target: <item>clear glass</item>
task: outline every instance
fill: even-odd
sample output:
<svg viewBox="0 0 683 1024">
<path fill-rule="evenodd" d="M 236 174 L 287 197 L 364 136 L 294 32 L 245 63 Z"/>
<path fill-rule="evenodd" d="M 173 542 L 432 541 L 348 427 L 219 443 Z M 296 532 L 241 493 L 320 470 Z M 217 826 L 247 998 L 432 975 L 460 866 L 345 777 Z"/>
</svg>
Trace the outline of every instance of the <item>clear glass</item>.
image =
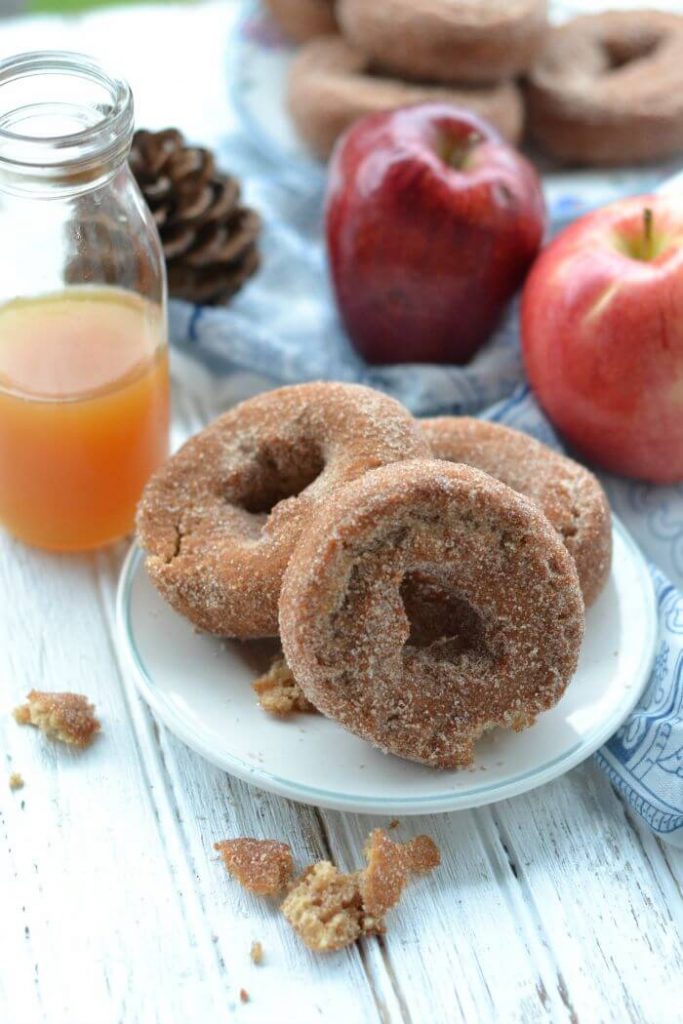
<svg viewBox="0 0 683 1024">
<path fill-rule="evenodd" d="M 165 270 L 157 229 L 126 163 L 133 130 L 133 101 L 129 86 L 84 55 L 59 52 L 23 54 L 0 63 L 0 427 L 0 522 L 21 540 L 58 551 L 94 548 L 120 537 L 131 529 L 137 501 L 147 478 L 168 454 L 168 381 Z"/>
</svg>

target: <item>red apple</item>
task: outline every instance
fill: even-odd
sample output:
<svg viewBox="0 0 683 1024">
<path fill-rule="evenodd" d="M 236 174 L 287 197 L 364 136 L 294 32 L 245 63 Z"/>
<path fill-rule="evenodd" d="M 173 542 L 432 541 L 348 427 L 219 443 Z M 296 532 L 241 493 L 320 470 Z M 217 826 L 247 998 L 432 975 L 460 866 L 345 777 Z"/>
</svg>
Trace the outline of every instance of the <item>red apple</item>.
<svg viewBox="0 0 683 1024">
<path fill-rule="evenodd" d="M 531 164 L 505 143 L 491 126 L 467 111 L 445 103 L 428 103 L 372 115 L 357 122 L 339 141 L 331 162 L 326 205 L 326 231 L 331 273 L 341 316 L 354 346 L 372 363 L 418 362 L 466 362 L 489 337 L 509 299 L 521 283 L 542 241 L 546 211 L 539 180 Z"/>
<path fill-rule="evenodd" d="M 522 306 L 522 342 L 528 377 L 544 409 L 569 442 L 584 456 L 611 471 L 654 482 L 683 481 L 683 199 L 664 195 L 637 197 L 617 202 L 580 219 L 555 239 L 539 257 L 525 287 Z"/>
</svg>

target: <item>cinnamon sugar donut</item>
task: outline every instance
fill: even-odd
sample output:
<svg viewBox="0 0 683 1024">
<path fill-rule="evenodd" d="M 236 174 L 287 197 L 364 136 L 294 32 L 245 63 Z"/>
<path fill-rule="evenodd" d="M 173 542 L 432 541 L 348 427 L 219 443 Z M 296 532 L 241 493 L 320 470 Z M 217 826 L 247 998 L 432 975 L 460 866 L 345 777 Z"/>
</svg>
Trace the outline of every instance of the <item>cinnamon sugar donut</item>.
<svg viewBox="0 0 683 1024">
<path fill-rule="evenodd" d="M 585 605 L 591 605 L 603 589 L 610 572 L 612 544 L 611 516 L 607 498 L 597 478 L 584 467 L 519 431 L 497 424 L 466 417 L 443 417 L 420 421 L 423 432 L 430 444 L 434 457 L 475 467 L 489 474 L 530 499 L 540 507 L 562 538 L 576 565 Z"/>
<path fill-rule="evenodd" d="M 282 577 L 294 546 L 315 512 L 346 482 L 388 462 L 427 455 L 430 448 L 407 410 L 394 400 L 374 390 L 357 385 L 320 382 L 282 388 L 242 402 L 186 443 L 149 481 L 138 508 L 137 535 L 147 554 L 146 567 L 155 585 L 170 604 L 199 627 L 212 633 L 240 637 L 276 635 L 278 624 L 277 605 Z"/>
<path fill-rule="evenodd" d="M 648 10 L 623 10 L 579 17 L 548 33 L 545 44 L 530 73 L 528 96 L 529 129 L 533 138 L 542 149 L 557 160 L 573 164 L 614 165 L 625 163 L 656 161 L 683 149 L 683 16 Z"/>
<path fill-rule="evenodd" d="M 421 80 L 447 82 L 490 82 L 514 76 L 527 69 L 537 54 L 547 27 L 547 0 L 402 0 L 339 0 L 338 19 L 344 34 L 351 44 L 363 50 L 377 66 L 404 77 Z"/>
<path fill-rule="evenodd" d="M 426 84 L 413 84 L 374 74 L 368 59 L 361 51 L 353 48 L 340 36 L 328 36 L 313 40 L 300 49 L 290 68 L 288 88 L 288 105 L 294 123 L 300 136 L 319 158 L 327 159 L 338 137 L 357 119 L 368 114 L 425 101 L 444 101 L 470 110 L 491 123 L 511 144 L 519 140 L 523 125 L 523 106 L 519 89 L 511 81 L 478 88 L 437 86 Z"/>
<path fill-rule="evenodd" d="M 576 666 L 583 631 L 584 607 L 574 562 L 547 519 L 533 503 L 479 470 L 429 459 L 408 461 L 380 468 L 347 485 L 328 500 L 297 546 L 285 575 L 280 600 L 280 632 L 286 659 L 306 696 L 319 710 L 385 751 L 439 768 L 470 764 L 475 741 L 491 726 L 523 728 L 560 699 Z"/>
<path fill-rule="evenodd" d="M 285 33 L 293 40 L 297 42 L 302 42 L 317 36 L 335 32 L 337 27 L 334 9 L 334 0 L 265 0 L 266 7 Z"/>
</svg>

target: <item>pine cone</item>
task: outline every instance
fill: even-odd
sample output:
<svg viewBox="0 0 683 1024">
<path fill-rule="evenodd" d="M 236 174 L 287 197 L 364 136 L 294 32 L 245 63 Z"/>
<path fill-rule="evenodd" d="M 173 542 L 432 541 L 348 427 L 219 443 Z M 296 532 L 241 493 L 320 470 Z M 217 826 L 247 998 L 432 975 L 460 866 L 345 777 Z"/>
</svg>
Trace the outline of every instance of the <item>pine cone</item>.
<svg viewBox="0 0 683 1024">
<path fill-rule="evenodd" d="M 256 213 L 240 204 L 240 187 L 236 178 L 217 172 L 212 154 L 207 149 L 186 145 L 181 133 L 173 128 L 157 132 L 139 130 L 135 133 L 129 159 L 131 169 L 150 208 L 160 233 L 167 267 L 169 290 L 172 297 L 209 305 L 226 303 L 257 270 L 260 262 L 257 245 L 261 221 Z"/>
</svg>

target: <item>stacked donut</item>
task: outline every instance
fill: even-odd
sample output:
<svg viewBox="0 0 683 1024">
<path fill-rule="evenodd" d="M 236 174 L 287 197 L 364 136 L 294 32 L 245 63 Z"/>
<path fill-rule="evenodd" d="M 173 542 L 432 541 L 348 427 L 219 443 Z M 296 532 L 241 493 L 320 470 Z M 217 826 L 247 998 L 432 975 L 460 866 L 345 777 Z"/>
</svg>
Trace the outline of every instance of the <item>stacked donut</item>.
<svg viewBox="0 0 683 1024">
<path fill-rule="evenodd" d="M 517 143 L 523 130 L 523 100 L 514 78 L 529 68 L 541 46 L 547 23 L 546 0 L 489 0 L 485 3 L 461 0 L 339 0 L 335 5 L 339 33 L 321 35 L 315 15 L 323 5 L 330 20 L 336 13 L 330 0 L 267 0 L 273 12 L 291 31 L 294 12 L 308 11 L 311 38 L 294 58 L 289 81 L 289 108 L 299 134 L 318 157 L 327 158 L 338 136 L 359 116 L 420 101 L 447 101 L 470 109 L 493 124 L 507 141 Z M 294 34 L 302 39 L 300 21 Z"/>
<path fill-rule="evenodd" d="M 657 161 L 683 150 L 683 15 L 646 10 L 613 11 L 578 17 L 559 27 L 549 28 L 545 0 L 335 0 L 264 0 L 289 36 L 304 44 L 292 64 L 289 85 L 289 107 L 298 132 L 316 155 L 326 159 L 339 135 L 359 116 L 415 102 L 445 100 L 469 108 L 493 124 L 507 141 L 518 143 L 526 116 L 532 140 L 557 162 L 603 166 Z M 524 78 L 523 92 L 515 80 Z"/>
<path fill-rule="evenodd" d="M 514 430 L 462 417 L 417 422 L 398 402 L 363 386 L 316 382 L 280 389 L 243 402 L 186 443 L 149 482 L 138 509 L 137 529 L 150 577 L 169 604 L 203 630 L 230 637 L 280 636 L 287 660 L 303 693 L 321 712 L 385 751 L 436 767 L 455 767 L 471 763 L 475 741 L 490 727 L 524 728 L 560 699 L 575 669 L 583 632 L 584 609 L 603 589 L 611 565 L 610 511 L 599 483 L 587 470 Z"/>
</svg>

